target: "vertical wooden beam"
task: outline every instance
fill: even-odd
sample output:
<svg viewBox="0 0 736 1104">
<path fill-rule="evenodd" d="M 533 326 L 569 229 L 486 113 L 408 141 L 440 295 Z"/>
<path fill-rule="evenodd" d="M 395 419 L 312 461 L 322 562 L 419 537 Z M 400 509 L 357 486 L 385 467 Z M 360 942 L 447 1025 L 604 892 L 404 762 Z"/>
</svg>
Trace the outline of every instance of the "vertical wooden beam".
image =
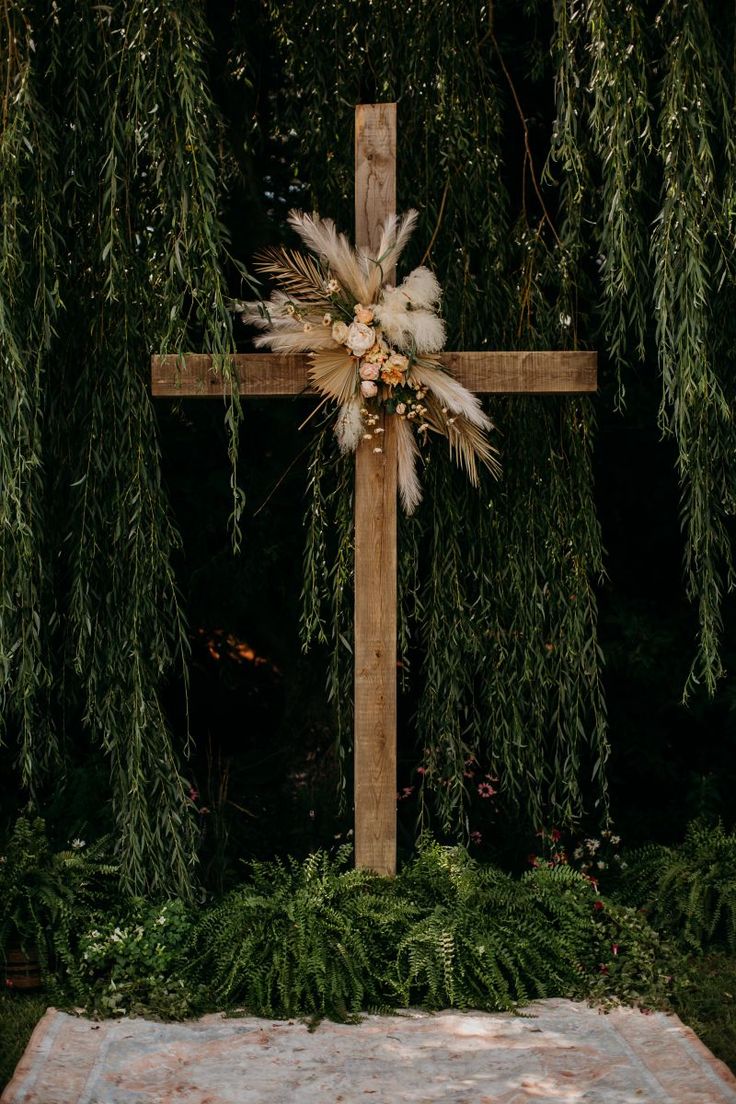
<svg viewBox="0 0 736 1104">
<path fill-rule="evenodd" d="M 355 675 L 354 777 L 356 865 L 388 876 L 396 873 L 396 732 L 397 588 L 397 452 L 394 420 L 390 416 L 381 420 L 382 433 L 362 442 L 356 453 L 355 494 Z M 396 104 L 357 105 L 355 115 L 355 189 L 356 245 L 377 250 L 379 229 L 386 216 L 396 211 Z"/>
</svg>

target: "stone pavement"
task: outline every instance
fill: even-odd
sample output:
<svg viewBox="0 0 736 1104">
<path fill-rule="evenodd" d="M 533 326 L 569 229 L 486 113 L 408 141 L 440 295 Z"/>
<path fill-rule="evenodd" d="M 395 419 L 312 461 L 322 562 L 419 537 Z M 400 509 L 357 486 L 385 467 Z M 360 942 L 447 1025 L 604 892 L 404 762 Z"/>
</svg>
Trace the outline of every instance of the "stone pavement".
<svg viewBox="0 0 736 1104">
<path fill-rule="evenodd" d="M 523 1017 L 499 1014 L 445 1012 L 434 1016 L 414 1011 L 386 1017 L 369 1016 L 359 1025 L 322 1024 L 312 1034 L 301 1022 L 213 1016 L 182 1024 L 161 1024 L 140 1019 L 94 1022 L 50 1009 L 40 1022 L 1 1104 L 292 1104 L 530 1104 L 736 1104 L 736 1079 L 677 1018 L 622 1009 L 603 1015 L 584 1004 L 563 1000 L 544 1000 L 532 1004 Z"/>
</svg>

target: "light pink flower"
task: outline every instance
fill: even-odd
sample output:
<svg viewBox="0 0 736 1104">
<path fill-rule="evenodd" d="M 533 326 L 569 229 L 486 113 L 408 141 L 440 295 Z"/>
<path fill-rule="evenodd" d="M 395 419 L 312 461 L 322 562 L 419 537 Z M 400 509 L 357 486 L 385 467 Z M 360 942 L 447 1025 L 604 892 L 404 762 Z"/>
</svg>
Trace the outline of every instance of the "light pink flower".
<svg viewBox="0 0 736 1104">
<path fill-rule="evenodd" d="M 376 396 L 378 391 L 376 383 L 370 380 L 363 380 L 361 383 L 361 393 L 363 397 L 370 398 Z"/>
<path fill-rule="evenodd" d="M 359 371 L 360 376 L 362 380 L 374 381 L 378 379 L 380 370 L 378 364 L 362 362 Z"/>
</svg>

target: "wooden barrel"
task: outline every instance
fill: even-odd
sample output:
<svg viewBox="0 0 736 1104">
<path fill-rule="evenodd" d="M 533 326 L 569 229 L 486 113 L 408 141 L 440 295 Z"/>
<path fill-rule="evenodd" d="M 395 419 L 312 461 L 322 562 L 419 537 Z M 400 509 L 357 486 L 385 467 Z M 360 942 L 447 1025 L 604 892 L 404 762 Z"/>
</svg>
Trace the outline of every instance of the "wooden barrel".
<svg viewBox="0 0 736 1104">
<path fill-rule="evenodd" d="M 39 989 L 43 987 L 43 982 L 37 953 L 16 948 L 10 949 L 6 952 L 4 967 L 5 981 L 5 987 L 10 990 L 26 991 Z"/>
</svg>

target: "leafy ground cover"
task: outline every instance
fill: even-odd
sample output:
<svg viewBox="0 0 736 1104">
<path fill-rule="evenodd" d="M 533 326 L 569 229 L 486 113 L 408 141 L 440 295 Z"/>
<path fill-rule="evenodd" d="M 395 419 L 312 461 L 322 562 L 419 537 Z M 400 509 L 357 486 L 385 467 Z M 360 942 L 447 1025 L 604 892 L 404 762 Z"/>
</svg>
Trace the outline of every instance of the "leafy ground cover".
<svg viewBox="0 0 736 1104">
<path fill-rule="evenodd" d="M 596 841 L 587 840 L 568 860 L 560 842 L 552 836 L 549 854 L 534 857 L 531 869 L 519 877 L 473 859 L 467 851 L 427 839 L 394 880 L 351 869 L 350 847 L 297 860 L 254 863 L 247 881 L 213 903 L 122 901 L 110 892 L 110 868 L 91 850 L 89 862 L 77 850 L 72 867 L 79 891 L 73 900 L 45 873 L 66 871 L 58 856 L 39 844 L 43 822 L 21 822 L 0 868 L 6 893 L 34 907 L 16 910 L 17 939 L 40 939 L 47 989 L 41 998 L 5 991 L 0 1002 L 0 1068 L 7 1079 L 45 1005 L 80 1008 L 97 1016 L 143 1015 L 176 1020 L 218 1008 L 268 1016 L 356 1019 L 362 1011 L 410 1006 L 513 1010 L 538 997 L 559 996 L 593 1000 L 604 1007 L 618 1001 L 679 1012 L 719 1057 L 736 1066 L 736 956 L 732 945 L 736 839 L 721 828 L 692 824 L 681 848 L 642 849 L 614 864 L 604 893 L 592 869 L 609 868 Z"/>
</svg>

